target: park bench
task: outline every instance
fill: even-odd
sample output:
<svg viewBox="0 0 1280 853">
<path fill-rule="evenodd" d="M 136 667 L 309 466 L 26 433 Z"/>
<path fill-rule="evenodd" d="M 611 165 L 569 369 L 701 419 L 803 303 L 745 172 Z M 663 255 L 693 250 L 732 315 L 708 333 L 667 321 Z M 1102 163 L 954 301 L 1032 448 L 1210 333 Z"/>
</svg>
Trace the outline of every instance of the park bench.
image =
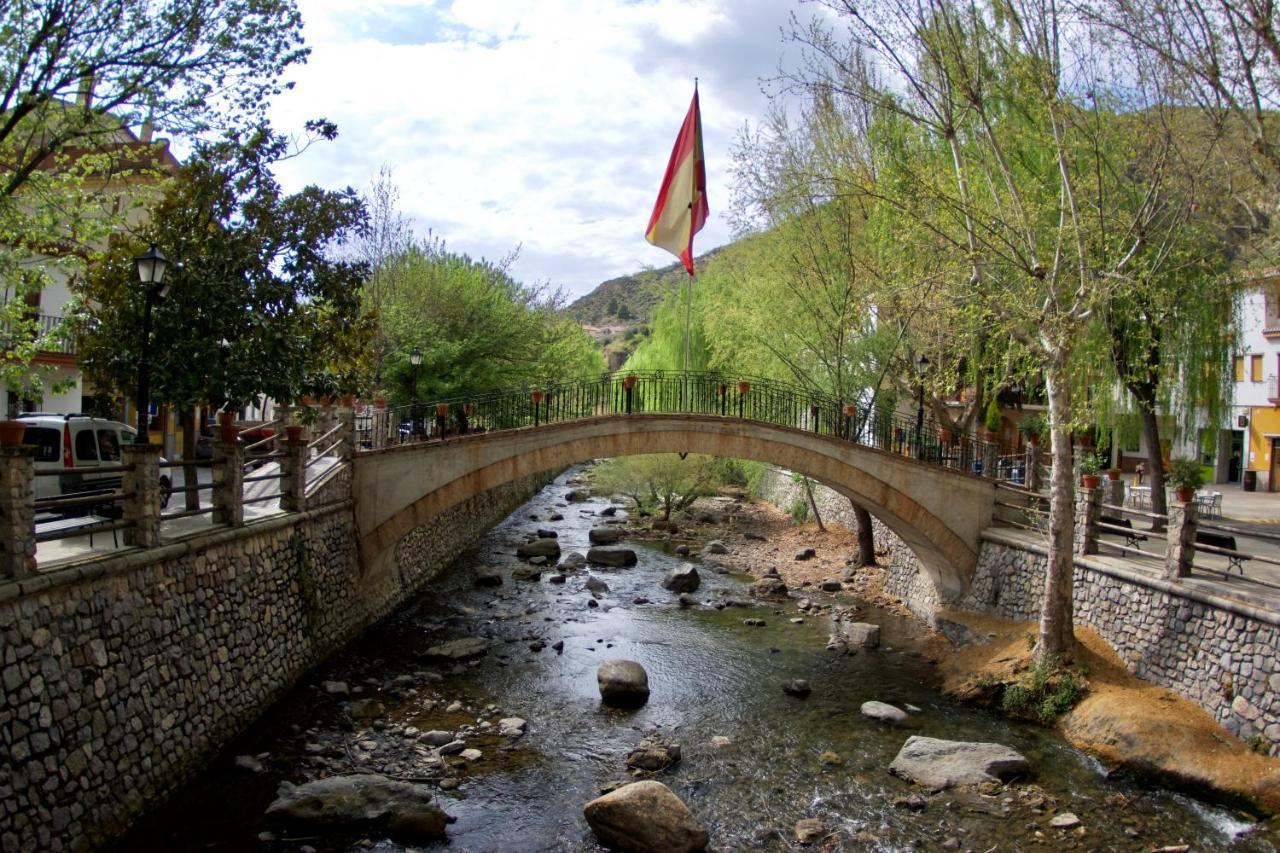
<svg viewBox="0 0 1280 853">
<path fill-rule="evenodd" d="M 1196 543 L 1233 552 L 1237 551 L 1236 541 L 1233 535 L 1201 530 L 1197 530 L 1195 539 Z M 1251 558 L 1245 555 L 1235 554 L 1226 554 L 1228 561 L 1228 571 L 1233 568 L 1237 569 L 1243 575 L 1243 562 Z"/>
<path fill-rule="evenodd" d="M 1117 528 L 1123 528 L 1122 533 L 1125 538 L 1125 544 L 1129 547 L 1138 547 L 1139 543 L 1147 541 L 1148 537 L 1144 534 L 1134 530 L 1131 520 L 1127 518 L 1106 515 L 1102 515 L 1099 520 L 1102 524 Z"/>
</svg>

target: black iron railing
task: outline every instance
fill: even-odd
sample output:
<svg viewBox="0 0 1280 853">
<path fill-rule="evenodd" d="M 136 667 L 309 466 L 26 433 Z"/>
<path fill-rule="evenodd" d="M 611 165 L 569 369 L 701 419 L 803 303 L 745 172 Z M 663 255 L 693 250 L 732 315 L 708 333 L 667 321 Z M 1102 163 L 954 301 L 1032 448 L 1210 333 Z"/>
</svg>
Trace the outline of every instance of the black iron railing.
<svg viewBox="0 0 1280 853">
<path fill-rule="evenodd" d="M 939 465 L 981 474 L 985 463 L 989 477 L 1002 474 L 993 462 L 1000 458 L 998 445 L 967 436 L 954 436 L 941 432 L 929 417 L 918 428 L 916 418 L 899 414 L 884 406 L 869 406 L 860 400 L 844 400 L 815 390 L 773 380 L 708 373 L 653 371 L 622 374 L 618 373 L 517 390 L 458 396 L 368 412 L 357 418 L 358 445 L 365 449 L 401 442 L 446 439 L 455 435 L 541 426 L 603 416 L 653 413 L 710 415 L 748 420 L 803 430 Z"/>
</svg>

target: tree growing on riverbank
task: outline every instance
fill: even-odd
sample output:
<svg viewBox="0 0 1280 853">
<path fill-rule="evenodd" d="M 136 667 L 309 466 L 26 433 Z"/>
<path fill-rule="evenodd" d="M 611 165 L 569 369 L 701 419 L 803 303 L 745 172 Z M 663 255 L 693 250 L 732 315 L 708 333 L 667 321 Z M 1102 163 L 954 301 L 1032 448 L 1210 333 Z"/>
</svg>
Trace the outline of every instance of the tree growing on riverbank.
<svg viewBox="0 0 1280 853">
<path fill-rule="evenodd" d="M 676 454 L 645 454 L 607 460 L 592 470 L 592 489 L 599 495 L 620 494 L 630 498 L 638 509 L 647 512 L 661 512 L 663 521 L 669 521 L 672 514 L 687 509 L 697 499 L 714 493 L 716 487 L 739 479 L 731 467 L 730 461 L 699 454 L 689 454 L 682 458 Z"/>
</svg>

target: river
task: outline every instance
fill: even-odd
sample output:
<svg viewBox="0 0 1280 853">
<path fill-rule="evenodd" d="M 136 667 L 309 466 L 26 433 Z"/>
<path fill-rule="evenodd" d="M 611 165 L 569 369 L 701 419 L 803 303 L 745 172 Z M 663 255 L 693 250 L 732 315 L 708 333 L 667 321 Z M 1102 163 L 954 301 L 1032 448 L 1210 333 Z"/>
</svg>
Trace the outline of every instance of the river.
<svg viewBox="0 0 1280 853">
<path fill-rule="evenodd" d="M 407 849 L 375 832 L 303 831 L 274 823 L 263 815 L 281 780 L 299 782 L 360 767 L 414 779 L 448 779 L 440 801 L 455 820 L 443 849 L 458 851 L 598 851 L 581 809 L 608 782 L 628 779 L 624 758 L 648 731 L 681 743 L 682 761 L 653 777 L 671 787 L 710 830 L 713 850 L 795 850 L 793 827 L 802 818 L 821 818 L 831 833 L 824 849 L 904 851 L 946 849 L 1148 850 L 1187 844 L 1194 850 L 1275 851 L 1280 832 L 1232 811 L 1114 774 L 1046 729 L 954 703 L 940 696 L 919 623 L 865 604 L 860 618 L 882 626 L 882 648 L 850 655 L 827 651 L 828 619 L 798 613 L 795 601 L 751 607 L 677 607 L 676 595 L 659 586 L 665 571 L 684 562 L 667 543 L 630 543 L 641 553 L 638 567 L 572 572 L 564 583 L 511 580 L 515 547 L 537 528 L 556 529 L 563 552 L 584 552 L 607 500 L 565 501 L 575 470 L 562 475 L 462 556 L 442 579 L 305 679 L 205 772 L 115 846 L 120 850 L 398 850 Z M 886 772 L 908 735 L 1005 743 L 1030 758 L 1035 776 L 990 795 L 957 792 L 930 795 Z M 618 711 L 600 705 L 595 668 L 610 657 L 637 660 L 648 670 L 652 697 L 639 711 Z M 424 732 L 475 726 L 486 723 L 464 739 L 483 755 L 471 764 L 455 756 L 441 760 L 421 740 Z M 421 656 L 433 644 L 460 637 L 487 637 L 491 651 L 475 661 L 442 665 Z M 703 570 L 698 601 L 744 600 L 750 577 Z M 872 699 L 919 709 L 902 728 L 863 719 L 858 706 Z M 500 716 L 527 719 L 527 734 L 513 739 L 495 733 Z M 780 685 L 793 678 L 807 678 L 814 690 L 806 700 L 784 694 Z M 476 570 L 488 567 L 503 572 L 501 587 L 476 587 Z M 1048 820 L 1068 810 L 1081 819 L 1077 830 L 1052 829 Z M 610 590 L 593 595 L 582 586 L 589 576 L 601 577 Z M 903 807 L 913 794 L 924 795 L 924 809 Z"/>
</svg>

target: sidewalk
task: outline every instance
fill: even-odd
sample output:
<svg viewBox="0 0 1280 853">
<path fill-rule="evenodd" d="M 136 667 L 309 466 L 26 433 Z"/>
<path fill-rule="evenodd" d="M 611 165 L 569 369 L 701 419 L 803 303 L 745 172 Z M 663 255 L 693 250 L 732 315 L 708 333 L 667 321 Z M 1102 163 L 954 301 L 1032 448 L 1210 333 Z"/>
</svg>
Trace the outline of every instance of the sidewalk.
<svg viewBox="0 0 1280 853">
<path fill-rule="evenodd" d="M 1241 521 L 1280 524 L 1280 493 L 1271 493 L 1262 491 L 1245 492 L 1239 484 L 1216 484 L 1204 487 L 1205 491 L 1219 491 L 1223 494 L 1222 507 L 1223 518 Z"/>
</svg>

